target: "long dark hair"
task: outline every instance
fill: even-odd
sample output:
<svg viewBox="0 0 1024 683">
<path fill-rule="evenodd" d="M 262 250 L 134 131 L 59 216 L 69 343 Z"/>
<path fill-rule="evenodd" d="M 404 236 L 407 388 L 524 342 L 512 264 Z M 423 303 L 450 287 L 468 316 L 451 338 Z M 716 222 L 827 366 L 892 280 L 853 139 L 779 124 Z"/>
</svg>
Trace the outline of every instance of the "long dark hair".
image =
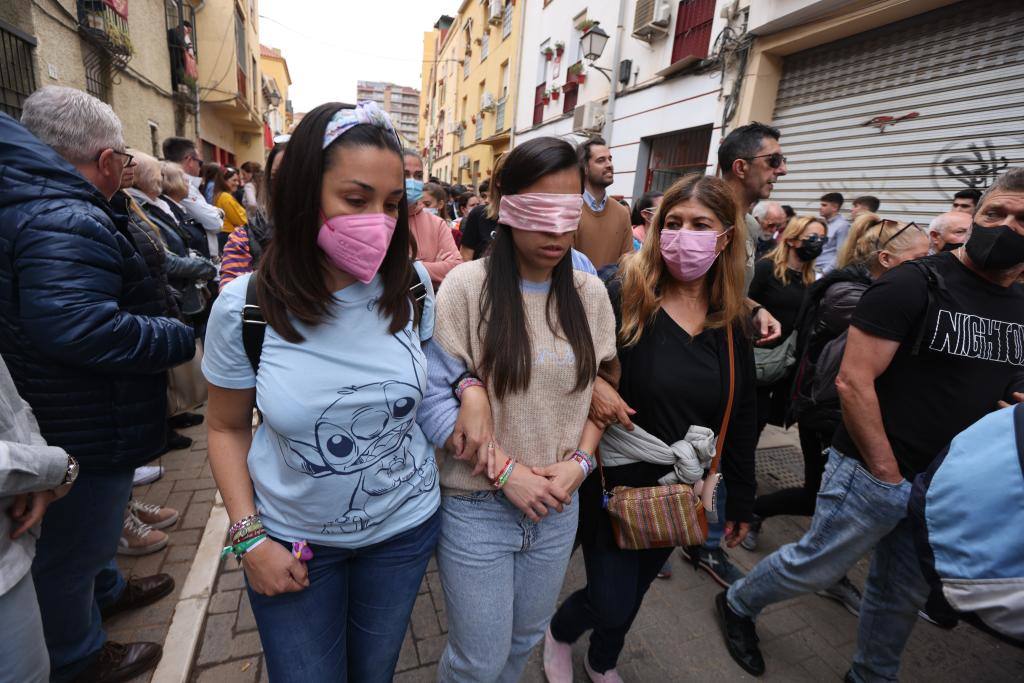
<svg viewBox="0 0 1024 683">
<path fill-rule="evenodd" d="M 214 180 L 214 197 L 226 192 L 230 194 L 231 191 L 227 184 L 228 179 L 238 174 L 237 169 L 230 167 L 218 167 Z"/>
<path fill-rule="evenodd" d="M 326 127 L 332 116 L 345 106 L 339 103 L 327 103 L 314 109 L 303 118 L 288 142 L 288 150 L 271 187 L 270 209 L 274 235 L 262 256 L 258 279 L 258 299 L 265 319 L 282 338 L 295 344 L 304 340 L 290 319 L 289 314 L 305 324 L 316 325 L 328 314 L 333 295 L 325 282 L 326 257 L 317 244 L 317 235 L 322 223 L 320 201 L 324 173 L 338 160 L 338 151 L 343 148 L 370 147 L 388 150 L 401 159 L 401 150 L 394 135 L 367 123 L 353 127 L 324 149 L 322 145 Z M 390 320 L 389 332 L 395 334 L 408 323 L 411 309 L 408 294 L 409 283 L 412 279 L 407 201 L 400 201 L 396 227 L 387 252 L 379 271 L 383 284 L 383 292 L 378 301 L 378 314 Z"/>
<path fill-rule="evenodd" d="M 499 221 L 498 228 L 485 265 L 487 272 L 481 304 L 481 321 L 486 320 L 481 371 L 499 399 L 512 392 L 523 391 L 529 387 L 533 356 L 526 321 L 519 269 L 510 228 Z M 582 391 L 594 380 L 597 370 L 596 356 L 586 312 L 576 287 L 570 251 L 553 269 L 547 301 L 547 321 L 551 330 L 568 341 L 574 352 L 576 364 L 576 382 L 573 391 Z M 517 194 L 546 175 L 578 166 L 575 151 L 569 143 L 552 137 L 542 137 L 530 140 L 514 148 L 505 158 L 501 169 L 494 177 L 494 187 L 501 196 Z"/>
<path fill-rule="evenodd" d="M 654 207 L 654 200 L 663 197 L 663 193 L 659 191 L 653 191 L 645 193 L 638 199 L 633 208 L 631 214 L 631 222 L 633 226 L 644 225 L 644 221 L 642 212 L 646 209 Z"/>
</svg>

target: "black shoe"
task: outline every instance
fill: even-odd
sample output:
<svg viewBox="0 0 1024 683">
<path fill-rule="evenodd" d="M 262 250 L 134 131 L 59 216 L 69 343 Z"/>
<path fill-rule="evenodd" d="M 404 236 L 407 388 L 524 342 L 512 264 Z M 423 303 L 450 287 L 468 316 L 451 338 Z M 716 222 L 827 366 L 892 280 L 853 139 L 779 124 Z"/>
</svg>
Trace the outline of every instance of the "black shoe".
<svg viewBox="0 0 1024 683">
<path fill-rule="evenodd" d="M 92 664 L 74 679 L 74 683 L 116 683 L 129 680 L 155 667 L 162 657 L 162 646 L 156 643 L 140 642 L 123 644 L 111 641 L 107 641 Z"/>
<path fill-rule="evenodd" d="M 705 571 L 720 585 L 724 588 L 728 588 L 746 575 L 732 563 L 722 547 L 711 549 L 701 546 L 689 546 L 680 549 L 681 554 L 697 569 L 701 569 Z"/>
<path fill-rule="evenodd" d="M 204 416 L 196 413 L 185 412 L 168 418 L 168 425 L 173 429 L 181 429 L 201 425 L 204 421 Z"/>
<path fill-rule="evenodd" d="M 726 599 L 726 591 L 722 591 L 716 597 L 715 602 L 720 624 L 727 649 L 730 655 L 741 668 L 753 676 L 761 676 L 765 670 L 765 664 L 758 645 L 758 639 L 753 620 L 736 614 L 729 606 Z"/>
<path fill-rule="evenodd" d="M 168 450 L 181 450 L 190 448 L 193 442 L 191 438 L 185 436 L 172 430 L 169 435 L 167 441 L 167 446 Z"/>
<path fill-rule="evenodd" d="M 151 604 L 171 593 L 175 585 L 174 578 L 164 572 L 150 576 L 144 577 L 132 577 L 127 580 L 125 588 L 117 601 L 101 609 L 101 615 L 104 620 L 117 614 Z"/>
<path fill-rule="evenodd" d="M 758 545 L 759 534 L 764 520 L 756 515 L 754 515 L 751 521 L 749 529 L 747 534 L 740 545 L 745 549 L 752 552 L 756 550 Z"/>
<path fill-rule="evenodd" d="M 833 600 L 844 606 L 852 615 L 859 616 L 862 595 L 855 585 L 845 576 L 838 582 L 829 588 L 816 592 L 820 596 L 825 597 Z"/>
</svg>

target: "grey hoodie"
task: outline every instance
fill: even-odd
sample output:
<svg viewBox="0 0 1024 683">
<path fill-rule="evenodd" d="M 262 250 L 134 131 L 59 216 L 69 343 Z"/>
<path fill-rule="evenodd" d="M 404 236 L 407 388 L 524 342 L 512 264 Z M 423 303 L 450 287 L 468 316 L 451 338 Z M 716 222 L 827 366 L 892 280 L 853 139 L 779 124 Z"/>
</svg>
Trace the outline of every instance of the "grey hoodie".
<svg viewBox="0 0 1024 683">
<path fill-rule="evenodd" d="M 29 570 L 35 553 L 35 546 L 40 530 L 38 525 L 15 540 L 10 539 L 13 524 L 8 512 L 17 494 L 53 489 L 61 484 L 67 471 L 68 455 L 63 449 L 49 446 L 43 438 L 31 409 L 18 393 L 5 363 L 0 357 L 0 595 L 4 594 L 20 581 Z"/>
</svg>

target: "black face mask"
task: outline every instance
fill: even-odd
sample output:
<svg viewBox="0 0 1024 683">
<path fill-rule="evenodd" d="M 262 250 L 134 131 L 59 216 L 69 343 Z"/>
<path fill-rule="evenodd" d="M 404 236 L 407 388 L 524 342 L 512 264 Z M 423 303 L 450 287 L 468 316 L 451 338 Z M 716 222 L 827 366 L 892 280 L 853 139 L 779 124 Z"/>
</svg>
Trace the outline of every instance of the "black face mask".
<svg viewBox="0 0 1024 683">
<path fill-rule="evenodd" d="M 963 243 L 945 243 L 941 250 L 941 251 L 946 252 L 950 252 L 955 250 L 963 246 Z"/>
<path fill-rule="evenodd" d="M 824 241 L 804 241 L 801 246 L 795 249 L 795 253 L 801 261 L 807 262 L 815 260 L 822 253 L 824 245 Z"/>
<path fill-rule="evenodd" d="M 982 269 L 995 271 L 1006 270 L 1024 264 L 1024 236 L 1014 232 L 1009 226 L 986 227 L 973 223 L 971 235 L 965 246 L 967 253 L 975 264 Z"/>
</svg>

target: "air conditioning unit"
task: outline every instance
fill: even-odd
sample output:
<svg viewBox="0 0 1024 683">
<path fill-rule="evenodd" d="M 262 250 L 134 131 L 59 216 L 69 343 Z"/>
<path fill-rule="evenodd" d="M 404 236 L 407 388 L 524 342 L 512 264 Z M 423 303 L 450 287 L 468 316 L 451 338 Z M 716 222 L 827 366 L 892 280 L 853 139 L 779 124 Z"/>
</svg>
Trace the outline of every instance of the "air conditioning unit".
<svg viewBox="0 0 1024 683">
<path fill-rule="evenodd" d="M 573 132 L 580 133 L 591 133 L 598 132 L 603 129 L 605 121 L 605 108 L 603 104 L 597 101 L 591 101 L 576 107 L 573 114 Z"/>
<path fill-rule="evenodd" d="M 668 35 L 672 16 L 672 7 L 669 0 L 638 0 L 636 4 L 632 36 L 638 39 L 650 43 Z"/>
<path fill-rule="evenodd" d="M 481 99 L 481 110 L 484 111 L 489 112 L 494 110 L 496 106 L 496 102 L 494 96 L 489 92 L 483 92 Z"/>
<path fill-rule="evenodd" d="M 503 18 L 503 2 L 500 0 L 489 0 L 488 7 L 488 23 L 492 25 L 499 26 L 502 24 Z"/>
<path fill-rule="evenodd" d="M 469 156 L 465 154 L 461 154 L 459 157 L 459 168 L 470 168 L 470 160 Z"/>
</svg>

